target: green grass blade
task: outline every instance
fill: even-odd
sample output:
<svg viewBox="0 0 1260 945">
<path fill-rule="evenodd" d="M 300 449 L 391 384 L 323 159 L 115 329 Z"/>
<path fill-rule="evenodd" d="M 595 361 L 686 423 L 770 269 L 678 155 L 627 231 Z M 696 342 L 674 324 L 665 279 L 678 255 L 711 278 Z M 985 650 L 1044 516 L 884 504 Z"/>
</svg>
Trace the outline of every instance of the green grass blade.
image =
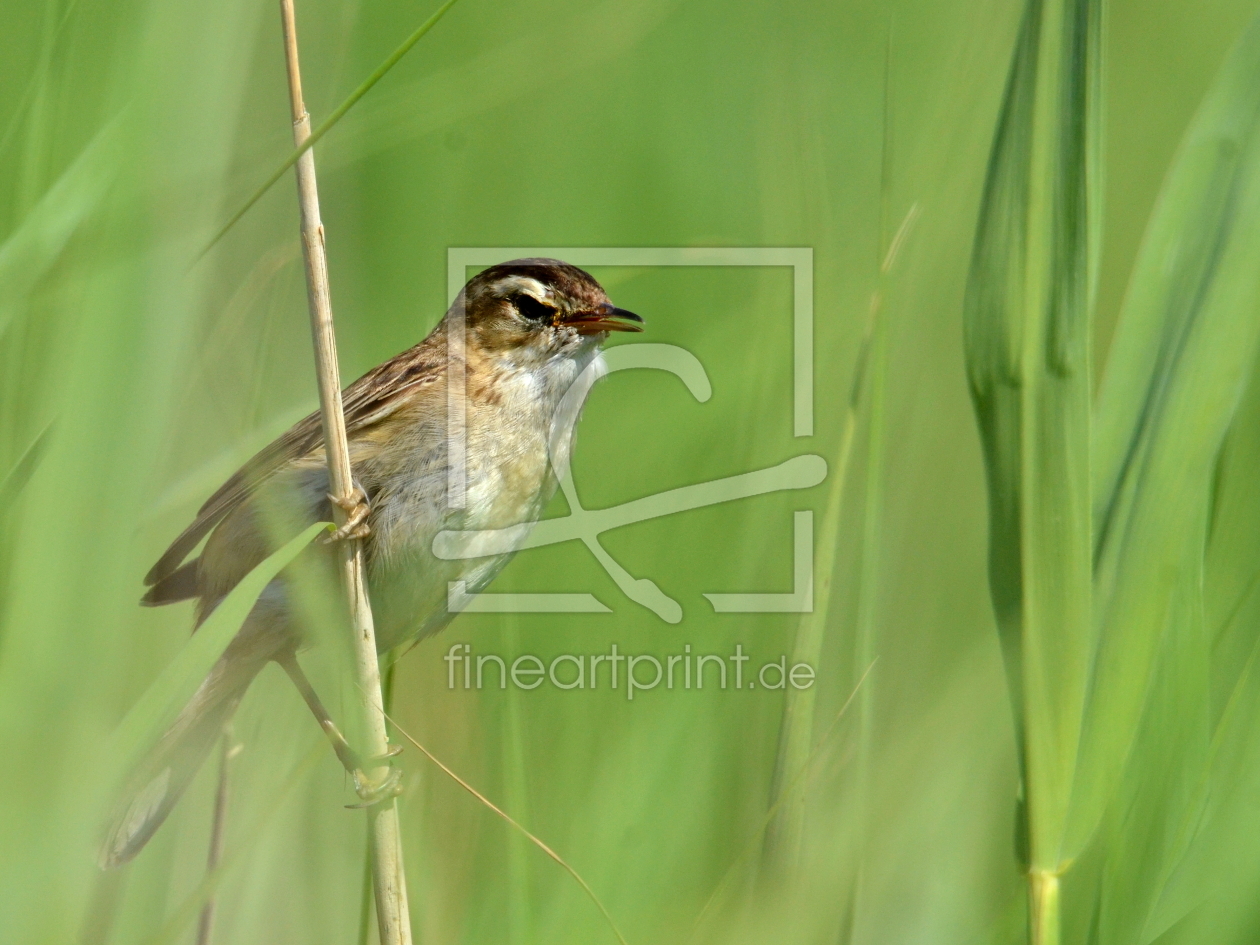
<svg viewBox="0 0 1260 945">
<path fill-rule="evenodd" d="M 246 864 L 254 849 L 251 843 L 232 850 L 213 868 L 208 870 L 197 885 L 172 912 L 156 934 L 148 938 L 144 945 L 170 945 L 186 934 L 207 901 L 214 896 L 226 879 Z M 288 772 L 245 834 L 258 844 L 281 810 L 292 802 L 294 794 L 309 781 L 319 762 L 327 753 L 327 742 L 321 739 L 312 744 Z"/>
<path fill-rule="evenodd" d="M 26 304 L 33 289 L 57 260 L 71 237 L 100 204 L 115 173 L 120 156 L 120 121 L 115 119 L 104 126 L 33 207 L 20 224 L 0 245 L 0 336 L 2 336 L 17 311 Z"/>
<path fill-rule="evenodd" d="M 786 692 L 773 780 L 770 795 L 770 808 L 779 811 L 767 828 L 763 850 L 764 863 L 775 875 L 788 876 L 798 863 L 806 824 L 806 798 L 801 792 L 788 799 L 786 792 L 790 780 L 802 767 L 814 748 L 814 717 L 817 688 L 812 686 L 804 690 L 790 689 Z M 791 658 L 792 665 L 803 663 L 818 667 L 829 620 L 836 619 L 831 605 L 842 514 L 854 439 L 863 395 L 863 368 L 872 340 L 869 333 L 864 342 L 832 474 L 833 478 L 819 532 L 816 568 L 818 580 L 812 611 L 802 615 L 796 631 Z"/>
<path fill-rule="evenodd" d="M 1140 718 L 1175 588 L 1187 564 L 1186 542 L 1196 543 L 1201 558 L 1204 543 L 1195 523 L 1208 513 L 1219 450 L 1251 371 L 1260 332 L 1260 285 L 1255 260 L 1260 257 L 1260 233 L 1252 222 L 1260 217 L 1260 22 L 1256 20 L 1234 50 L 1192 124 L 1147 233 L 1113 344 L 1097 411 L 1097 497 L 1096 628 L 1099 635 L 1076 788 L 1068 855 L 1078 853 L 1089 839 L 1123 767 Z"/>
<path fill-rule="evenodd" d="M 1090 650 L 1090 300 L 1097 249 L 1095 217 L 1099 159 L 1094 114 L 1097 100 L 1099 11 L 1097 2 L 1033 2 L 1026 7 L 990 162 L 964 313 L 967 365 L 985 450 L 990 496 L 990 582 L 1020 733 L 1029 864 L 1034 872 L 1056 874 L 1062 867 L 1062 844 L 1075 769 Z M 1046 913 L 1047 936 L 1058 921 Z"/>
<path fill-rule="evenodd" d="M 43 457 L 54 422 L 50 422 L 40 432 L 25 450 L 13 466 L 0 480 L 0 522 L 5 518 L 11 507 L 36 471 Z"/>
<path fill-rule="evenodd" d="M 1221 71 L 1188 132 L 1160 197 L 1136 264 L 1099 391 L 1095 422 L 1095 500 L 1100 531 L 1105 531 L 1113 515 L 1122 475 L 1137 462 L 1132 454 L 1142 446 L 1143 416 L 1157 387 L 1167 386 L 1178 345 L 1208 302 L 1204 295 L 1216 278 L 1233 278 L 1225 252 L 1229 241 L 1246 235 L 1241 202 L 1250 169 L 1244 166 L 1255 132 L 1260 65 L 1256 61 L 1256 49 L 1260 44 L 1260 25 L 1254 21 Z"/>
<path fill-rule="evenodd" d="M 122 769 L 161 734 L 173 715 L 191 695 L 237 632 L 267 584 L 297 557 L 316 536 L 328 528 L 329 523 L 315 523 L 255 567 L 220 604 L 176 657 L 151 684 L 129 711 L 116 730 L 111 755 Z"/>
<path fill-rule="evenodd" d="M 295 148 L 265 182 L 258 187 L 238 210 L 215 234 L 198 255 L 199 260 L 256 204 L 259 199 L 296 164 L 301 155 L 311 148 L 400 61 L 421 38 L 428 33 L 458 0 L 447 0 L 442 6 L 398 47 L 323 121 L 314 129 L 302 146 Z"/>
<path fill-rule="evenodd" d="M 1109 809 L 1104 836 L 1106 852 L 1100 879 L 1099 941 L 1121 945 L 1140 945 L 1148 940 L 1148 926 L 1171 875 L 1182 862 L 1203 814 L 1208 785 L 1204 774 L 1209 763 L 1209 650 L 1204 630 L 1202 553 L 1196 539 L 1184 542 L 1185 564 L 1170 604 L 1160 660 L 1150 682 L 1148 702 L 1123 779 Z M 1206 527 L 1202 521 L 1195 525 L 1194 538 L 1201 540 Z"/>
</svg>

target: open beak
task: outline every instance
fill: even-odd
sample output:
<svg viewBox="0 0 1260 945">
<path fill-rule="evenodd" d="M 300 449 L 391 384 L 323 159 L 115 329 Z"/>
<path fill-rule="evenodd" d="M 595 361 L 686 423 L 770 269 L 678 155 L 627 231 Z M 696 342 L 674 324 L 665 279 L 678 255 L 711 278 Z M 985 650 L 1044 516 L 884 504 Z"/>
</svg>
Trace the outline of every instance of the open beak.
<svg viewBox="0 0 1260 945">
<path fill-rule="evenodd" d="M 639 332 L 643 331 L 643 318 L 631 312 L 606 304 L 599 309 L 592 311 L 577 312 L 561 319 L 560 323 L 574 328 L 581 334 L 592 334 L 604 331 Z"/>
</svg>

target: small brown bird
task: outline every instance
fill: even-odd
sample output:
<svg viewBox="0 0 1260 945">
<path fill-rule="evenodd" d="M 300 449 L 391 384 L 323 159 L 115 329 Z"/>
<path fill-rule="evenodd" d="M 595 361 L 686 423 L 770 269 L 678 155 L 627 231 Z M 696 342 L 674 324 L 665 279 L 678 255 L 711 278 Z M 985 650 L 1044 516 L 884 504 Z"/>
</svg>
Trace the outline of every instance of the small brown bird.
<svg viewBox="0 0 1260 945">
<path fill-rule="evenodd" d="M 471 279 L 427 339 L 364 375 L 344 391 L 344 408 L 352 468 L 359 494 L 346 524 L 333 538 L 361 538 L 380 652 L 437 632 L 453 618 L 447 607 L 448 581 L 463 580 L 471 594 L 487 586 L 512 555 L 466 560 L 439 560 L 430 551 L 434 537 L 441 530 L 495 529 L 536 520 L 557 486 L 548 450 L 552 442 L 567 451 L 576 417 L 557 417 L 557 407 L 571 384 L 597 357 L 609 331 L 642 331 L 639 316 L 613 306 L 596 280 L 582 270 L 554 259 L 532 258 L 495 265 Z M 199 626 L 242 578 L 286 540 L 311 523 L 331 520 L 330 496 L 320 417 L 308 416 L 250 460 L 215 493 L 147 575 L 143 604 L 155 607 L 195 598 Z M 353 772 L 361 765 L 335 728 L 296 661 L 304 642 L 283 573 L 264 590 L 238 634 L 133 778 L 101 853 L 102 866 L 114 867 L 132 858 L 155 832 L 190 783 L 255 676 L 271 660 L 284 667 L 332 738 L 344 765 Z M 463 496 L 450 496 L 448 377 L 465 417 Z M 208 534 L 201 556 L 184 560 Z M 330 556 L 314 545 L 307 554 Z M 554 436 L 553 423 L 569 426 Z"/>
</svg>

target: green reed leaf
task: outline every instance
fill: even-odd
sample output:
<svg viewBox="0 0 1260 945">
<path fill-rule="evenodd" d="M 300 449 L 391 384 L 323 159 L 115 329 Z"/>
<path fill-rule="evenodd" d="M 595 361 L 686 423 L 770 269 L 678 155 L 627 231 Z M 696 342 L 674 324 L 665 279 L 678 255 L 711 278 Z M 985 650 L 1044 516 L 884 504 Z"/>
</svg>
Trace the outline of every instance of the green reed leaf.
<svg viewBox="0 0 1260 945">
<path fill-rule="evenodd" d="M 44 194 L 13 232 L 0 243 L 0 336 L 4 333 L 17 312 L 25 305 L 31 292 L 60 256 L 72 236 L 100 204 L 117 170 L 120 152 L 120 119 L 115 119 L 101 128 L 77 157 Z"/>
<path fill-rule="evenodd" d="M 1097 131 L 1099 4 L 1091 1 L 1031 2 L 1026 7 L 993 148 L 975 245 L 964 316 L 967 365 L 984 445 L 990 495 L 990 582 L 1018 724 L 1024 782 L 1025 854 L 1033 870 L 1058 873 L 1073 783 L 1091 647 L 1090 602 L 1090 307 L 1097 252 L 1096 222 L 1099 167 Z"/>
<path fill-rule="evenodd" d="M 1260 20 L 1254 22 L 1227 61 L 1191 126 L 1161 196 L 1138 259 L 1112 347 L 1096 413 L 1095 526 L 1096 535 L 1095 628 L 1097 639 L 1067 853 L 1073 856 L 1084 847 L 1123 768 L 1150 688 L 1154 664 L 1184 569 L 1198 567 L 1204 548 L 1203 528 L 1195 526 L 1208 515 L 1219 450 L 1252 368 L 1260 332 L 1260 276 L 1254 262 L 1260 255 L 1260 232 L 1253 223 L 1260 215 Z"/>
<path fill-rule="evenodd" d="M 173 716 L 192 694 L 240 628 L 259 596 L 270 581 L 296 558 L 316 536 L 328 529 L 330 523 L 320 522 L 311 525 L 250 571 L 215 609 L 176 657 L 161 673 L 132 707 L 116 729 L 111 757 L 116 759 L 119 769 L 124 771 L 136 756 L 159 737 Z"/>
</svg>

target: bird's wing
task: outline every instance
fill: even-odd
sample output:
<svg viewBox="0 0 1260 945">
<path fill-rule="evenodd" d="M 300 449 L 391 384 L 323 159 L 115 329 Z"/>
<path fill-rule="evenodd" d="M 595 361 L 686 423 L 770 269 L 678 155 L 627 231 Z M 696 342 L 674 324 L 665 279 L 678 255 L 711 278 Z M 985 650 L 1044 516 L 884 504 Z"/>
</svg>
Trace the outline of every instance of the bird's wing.
<svg viewBox="0 0 1260 945">
<path fill-rule="evenodd" d="M 212 529 L 281 469 L 313 453 L 322 447 L 323 437 L 320 414 L 315 412 L 300 421 L 253 457 L 207 500 L 192 523 L 180 534 L 145 576 L 144 583 L 152 588 L 143 601 L 153 606 L 189 598 L 195 582 L 181 578 L 192 564 L 181 566 L 187 556 Z M 348 437 L 352 440 L 399 409 L 417 386 L 433 382 L 442 372 L 442 360 L 432 357 L 423 343 L 374 368 L 343 391 L 343 406 Z"/>
</svg>

